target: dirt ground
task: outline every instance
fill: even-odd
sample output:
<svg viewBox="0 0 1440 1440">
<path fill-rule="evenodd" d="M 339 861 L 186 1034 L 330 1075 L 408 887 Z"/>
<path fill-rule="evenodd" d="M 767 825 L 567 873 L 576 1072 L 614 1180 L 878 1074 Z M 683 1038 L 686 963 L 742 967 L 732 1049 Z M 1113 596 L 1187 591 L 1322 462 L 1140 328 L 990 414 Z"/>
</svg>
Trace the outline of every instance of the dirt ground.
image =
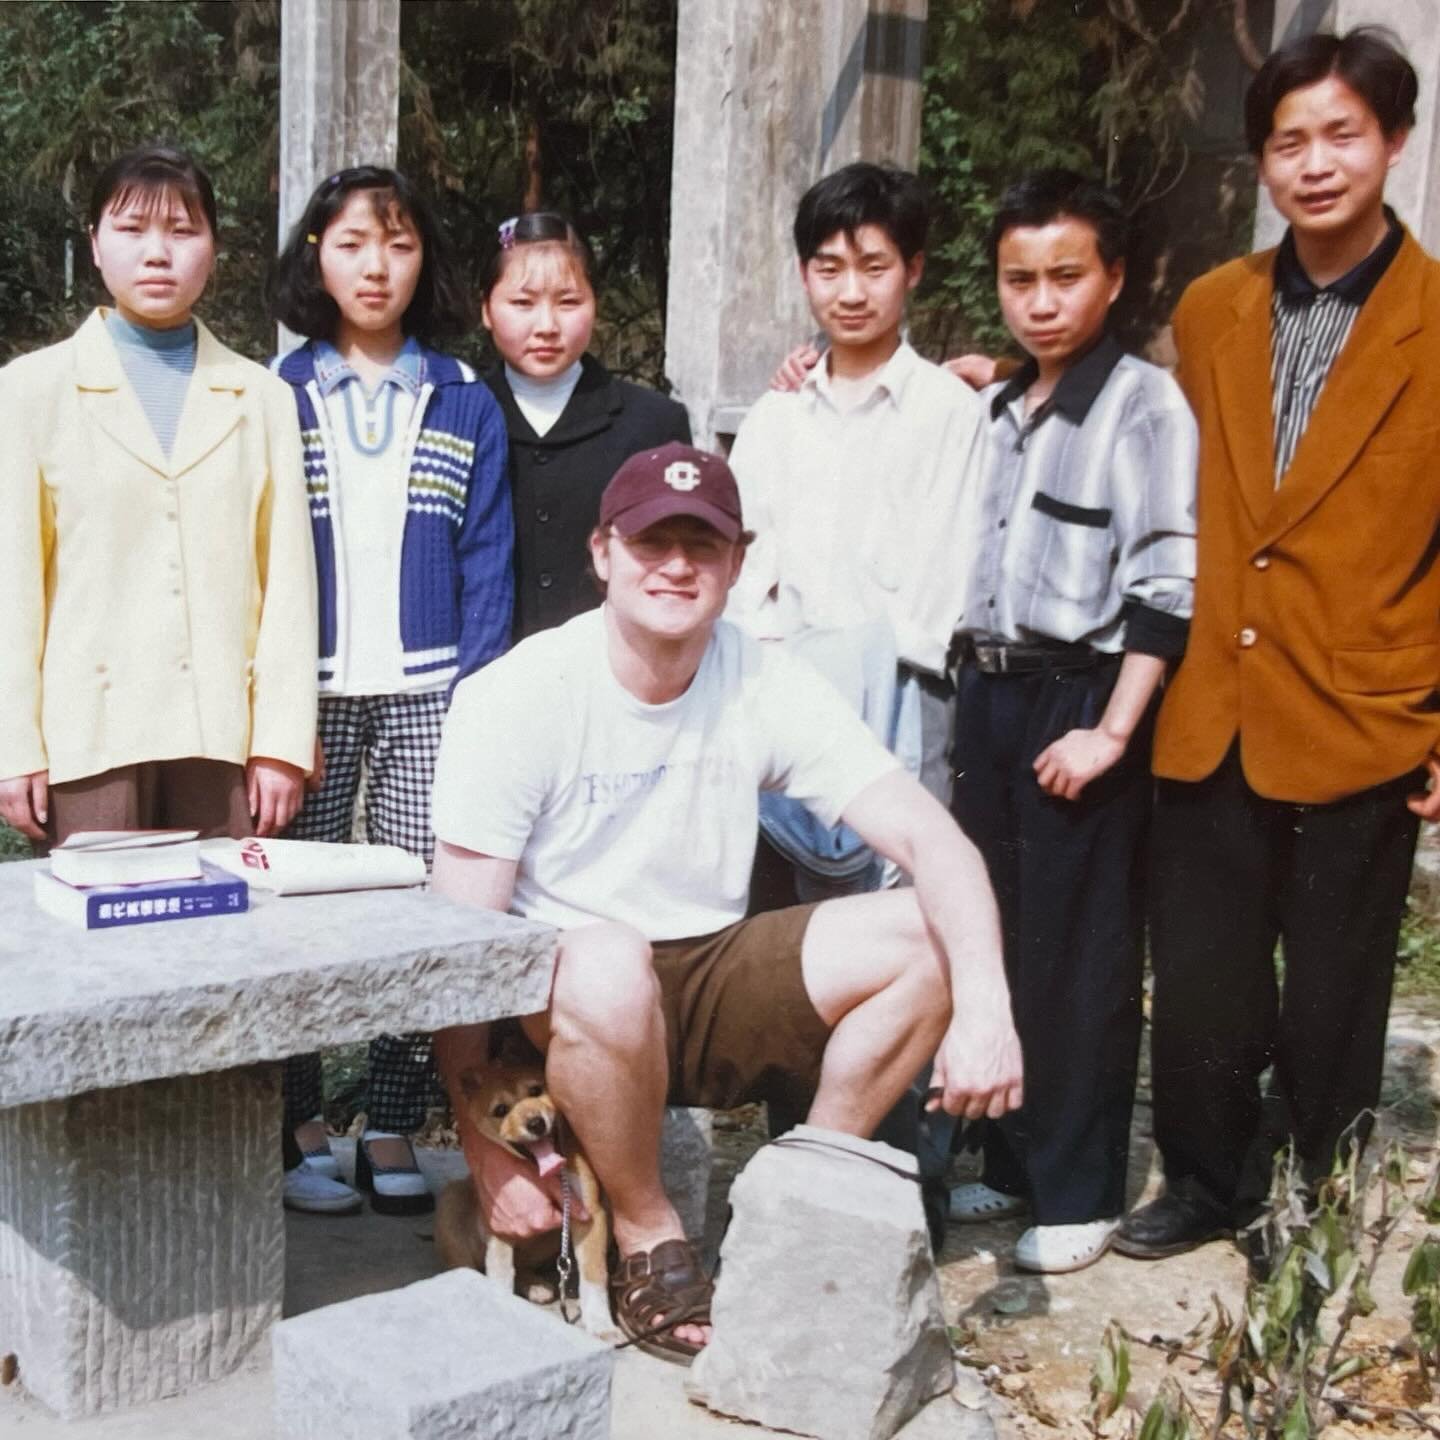
<svg viewBox="0 0 1440 1440">
<path fill-rule="evenodd" d="M 1216 1295 L 1234 1315 L 1242 1305 L 1247 1266 L 1233 1244 L 1222 1240 L 1166 1261 L 1142 1262 L 1111 1253 L 1086 1271 L 1064 1276 L 1031 1276 L 1015 1270 L 1008 1257 L 1025 1221 L 1015 1220 L 951 1227 L 939 1263 L 948 1316 L 959 1332 L 962 1356 L 1009 1405 L 1011 1415 L 1000 1427 L 1014 1437 L 1085 1436 L 1091 1371 L 1106 1324 L 1113 1317 L 1135 1337 L 1178 1339 L 1203 1319 Z M 1440 1097 L 1440 1007 L 1397 1006 L 1392 1019 L 1379 1139 L 1399 1141 L 1409 1155 L 1408 1193 L 1418 1197 L 1435 1157 L 1437 1107 Z M 1411 1304 L 1400 1292 L 1406 1257 L 1428 1227 L 1412 1205 L 1385 1250 L 1374 1283 L 1377 1312 L 1351 1327 L 1352 1349 L 1368 1351 L 1378 1363 L 1345 1386 L 1347 1394 L 1385 1404 L 1419 1408 L 1440 1435 L 1440 1400 L 1425 1394 L 1414 1359 L 1404 1352 Z M 1217 1390 L 1201 1365 L 1182 1359 L 1169 1368 L 1162 1352 L 1132 1344 L 1131 1403 L 1106 1429 L 1106 1435 L 1126 1436 L 1148 1406 L 1167 1371 L 1179 1378 L 1204 1415 L 1212 1414 Z M 1132 1135 L 1131 1200 L 1159 1191 L 1159 1175 L 1153 1140 L 1148 1082 L 1142 1078 Z M 1327 1437 L 1365 1439 L 1418 1433 L 1412 1423 L 1378 1417 L 1372 1422 L 1338 1421 L 1324 1432 Z M 957 1161 L 956 1178 L 970 1178 L 976 1170 L 974 1160 Z"/>
</svg>

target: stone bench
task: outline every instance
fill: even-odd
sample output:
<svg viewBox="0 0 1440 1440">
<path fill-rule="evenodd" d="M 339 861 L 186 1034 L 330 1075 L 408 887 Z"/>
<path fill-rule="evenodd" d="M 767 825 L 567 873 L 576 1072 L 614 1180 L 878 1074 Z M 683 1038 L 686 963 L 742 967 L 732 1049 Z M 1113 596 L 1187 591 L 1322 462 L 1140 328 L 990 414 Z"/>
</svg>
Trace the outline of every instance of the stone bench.
<svg viewBox="0 0 1440 1440">
<path fill-rule="evenodd" d="M 474 1271 L 457 1270 L 389 1292 L 357 1298 L 283 1321 L 272 1332 L 275 1426 L 278 1440 L 542 1440 L 608 1440 L 614 1350 L 582 1331 L 506 1292 Z"/>
<path fill-rule="evenodd" d="M 250 914 L 86 933 L 44 915 L 30 898 L 35 861 L 0 866 L 0 1199 L 0 1356 L 14 1353 L 26 1389 L 65 1418 L 83 1416 L 185 1392 L 234 1370 L 280 1316 L 285 1265 L 280 1160 L 280 1059 L 373 1036 L 484 1021 L 543 1009 L 553 976 L 555 939 L 545 927 L 452 904 L 413 890 L 282 898 L 253 896 Z"/>
</svg>

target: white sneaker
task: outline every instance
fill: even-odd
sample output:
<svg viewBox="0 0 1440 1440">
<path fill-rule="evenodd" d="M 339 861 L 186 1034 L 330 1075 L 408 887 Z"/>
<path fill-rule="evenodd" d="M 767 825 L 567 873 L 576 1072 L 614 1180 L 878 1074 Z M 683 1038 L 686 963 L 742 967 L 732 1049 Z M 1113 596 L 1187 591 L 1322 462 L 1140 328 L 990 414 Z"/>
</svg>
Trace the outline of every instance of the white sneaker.
<svg viewBox="0 0 1440 1440">
<path fill-rule="evenodd" d="M 949 1219 L 959 1223 L 976 1223 L 1003 1218 L 1024 1212 L 1029 1206 L 1023 1197 L 1001 1192 L 981 1182 L 972 1182 L 952 1187 L 949 1199 Z"/>
<path fill-rule="evenodd" d="M 339 1214 L 352 1212 L 360 1208 L 363 1202 L 360 1193 L 344 1183 L 319 1173 L 311 1168 L 310 1160 L 304 1161 L 284 1173 L 283 1204 L 287 1209 L 316 1214 Z"/>
<path fill-rule="evenodd" d="M 1014 1261 L 1017 1268 L 1040 1273 L 1065 1273 L 1082 1269 L 1097 1261 L 1105 1252 L 1120 1224 L 1120 1216 L 1086 1223 L 1032 1226 L 1022 1234 L 1015 1247 Z"/>
</svg>

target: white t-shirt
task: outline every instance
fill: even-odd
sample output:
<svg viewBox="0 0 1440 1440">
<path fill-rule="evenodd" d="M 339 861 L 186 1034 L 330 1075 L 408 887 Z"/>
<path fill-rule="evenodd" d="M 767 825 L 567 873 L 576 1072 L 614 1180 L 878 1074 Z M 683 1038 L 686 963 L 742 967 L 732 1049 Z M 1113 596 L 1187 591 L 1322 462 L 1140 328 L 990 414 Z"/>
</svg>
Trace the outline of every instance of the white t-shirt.
<svg viewBox="0 0 1440 1440">
<path fill-rule="evenodd" d="M 782 788 L 832 825 L 856 796 L 898 764 L 818 671 L 720 621 L 689 689 L 672 703 L 646 705 L 623 688 L 610 669 L 603 608 L 531 637 L 457 686 L 445 723 L 433 793 L 433 824 L 441 841 L 519 863 L 512 910 L 565 929 L 602 920 L 628 923 L 654 941 L 712 934 L 744 917 L 756 842 L 759 789 Z"/>
</svg>

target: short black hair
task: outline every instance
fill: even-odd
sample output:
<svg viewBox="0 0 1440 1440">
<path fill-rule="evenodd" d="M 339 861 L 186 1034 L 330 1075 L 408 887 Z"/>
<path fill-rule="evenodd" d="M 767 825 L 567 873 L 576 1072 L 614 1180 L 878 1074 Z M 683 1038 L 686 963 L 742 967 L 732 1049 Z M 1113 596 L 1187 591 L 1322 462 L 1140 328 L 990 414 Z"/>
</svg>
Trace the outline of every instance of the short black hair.
<svg viewBox="0 0 1440 1440">
<path fill-rule="evenodd" d="M 1286 95 L 1335 75 L 1359 95 L 1373 111 L 1386 138 L 1414 126 L 1418 84 L 1417 73 L 1389 32 L 1377 27 L 1359 27 L 1343 35 L 1313 34 L 1280 47 L 1267 58 L 1247 89 L 1244 106 L 1246 138 L 1251 153 L 1259 157 L 1272 131 L 1275 110 Z"/>
<path fill-rule="evenodd" d="M 998 251 L 1004 235 L 1014 227 L 1042 227 L 1062 218 L 1075 218 L 1094 228 L 1100 259 L 1108 269 L 1127 257 L 1130 225 L 1121 202 L 1113 192 L 1072 170 L 1046 167 L 1026 174 L 1002 193 L 986 239 L 992 269 L 998 269 Z"/>
<path fill-rule="evenodd" d="M 581 232 L 562 214 L 552 211 L 535 211 L 525 213 L 504 222 L 498 227 L 492 251 L 488 256 L 482 276 L 481 294 L 487 299 L 499 281 L 511 257 L 521 248 L 542 244 L 555 245 L 568 251 L 588 284 L 594 288 L 595 257 L 592 248 Z"/>
<path fill-rule="evenodd" d="M 410 180 L 394 169 L 366 165 L 343 169 L 328 177 L 315 189 L 271 269 L 267 285 L 267 299 L 272 317 L 294 332 L 310 339 L 334 340 L 339 322 L 339 308 L 325 289 L 319 259 L 319 241 L 354 193 L 368 191 L 376 217 L 386 224 L 396 217 L 412 224 L 421 240 L 422 265 L 415 293 L 401 320 L 403 332 L 428 345 L 466 334 L 474 325 L 474 306 L 455 254 L 429 202 Z"/>
<path fill-rule="evenodd" d="M 186 151 L 165 144 L 153 143 L 132 149 L 116 157 L 101 171 L 92 188 L 87 213 L 87 224 L 91 231 L 96 230 L 104 213 L 113 205 L 122 206 L 138 198 L 148 207 L 157 204 L 167 193 L 178 198 L 192 221 L 197 223 L 203 217 L 212 235 L 218 235 L 217 212 L 213 185 L 207 173 Z"/>
<path fill-rule="evenodd" d="M 929 207 L 924 186 L 915 174 L 897 168 L 866 162 L 855 162 L 819 180 L 804 194 L 798 206 L 793 229 L 795 247 L 802 265 L 812 259 L 826 240 L 840 232 L 853 244 L 856 231 L 864 225 L 876 225 L 885 231 L 907 263 L 924 250 L 929 221 Z"/>
</svg>

